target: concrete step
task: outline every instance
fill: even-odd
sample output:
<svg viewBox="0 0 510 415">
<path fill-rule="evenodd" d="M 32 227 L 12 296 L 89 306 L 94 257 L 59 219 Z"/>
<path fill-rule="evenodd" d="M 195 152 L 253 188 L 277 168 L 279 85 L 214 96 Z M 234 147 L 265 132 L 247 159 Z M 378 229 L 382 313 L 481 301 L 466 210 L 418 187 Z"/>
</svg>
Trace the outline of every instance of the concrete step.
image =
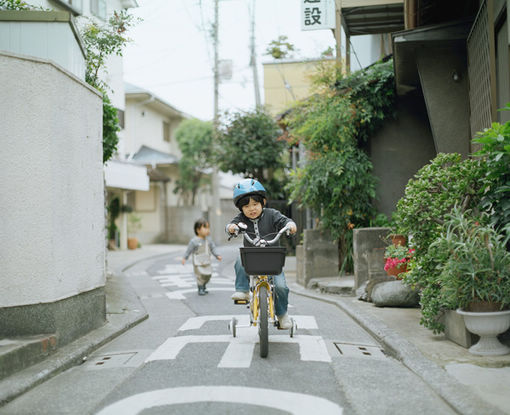
<svg viewBox="0 0 510 415">
<path fill-rule="evenodd" d="M 312 289 L 316 289 L 322 293 L 333 294 L 344 296 L 354 296 L 354 277 L 349 275 L 338 277 L 312 278 L 309 282 L 307 288 Z"/>
<path fill-rule="evenodd" d="M 42 335 L 5 338 L 0 340 L 0 379 L 3 379 L 32 365 L 41 361 L 47 357 L 57 349 L 57 337 L 52 334 L 47 335 Z"/>
</svg>

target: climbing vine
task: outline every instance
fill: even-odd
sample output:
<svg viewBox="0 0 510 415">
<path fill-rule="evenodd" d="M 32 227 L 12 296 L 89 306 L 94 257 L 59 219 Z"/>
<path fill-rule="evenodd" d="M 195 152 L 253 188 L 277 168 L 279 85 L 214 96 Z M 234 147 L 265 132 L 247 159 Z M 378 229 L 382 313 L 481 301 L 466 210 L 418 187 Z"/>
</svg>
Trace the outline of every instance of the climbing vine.
<svg viewBox="0 0 510 415">
<path fill-rule="evenodd" d="M 341 263 L 348 270 L 352 270 L 352 228 L 368 225 L 376 213 L 372 202 L 375 196 L 375 178 L 372 173 L 372 164 L 364 149 L 366 143 L 371 134 L 379 127 L 384 119 L 392 116 L 395 96 L 392 61 L 379 63 L 348 76 L 342 76 L 336 67 L 329 71 L 319 70 L 314 80 L 319 92 L 295 107 L 285 122 L 289 143 L 294 144 L 301 142 L 307 148 L 307 161 L 305 165 L 291 173 L 291 179 L 287 188 L 290 192 L 292 200 L 297 202 L 303 207 L 308 207 L 320 213 L 321 224 L 323 228 L 330 230 L 333 237 L 338 239 Z"/>
</svg>

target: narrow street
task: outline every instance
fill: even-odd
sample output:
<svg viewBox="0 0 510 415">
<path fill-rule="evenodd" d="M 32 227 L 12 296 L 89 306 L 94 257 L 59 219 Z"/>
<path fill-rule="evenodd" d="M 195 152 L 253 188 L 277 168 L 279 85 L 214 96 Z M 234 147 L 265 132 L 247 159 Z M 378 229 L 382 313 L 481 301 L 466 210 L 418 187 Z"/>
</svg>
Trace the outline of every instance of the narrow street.
<svg viewBox="0 0 510 415">
<path fill-rule="evenodd" d="M 291 293 L 289 312 L 297 321 L 298 331 L 292 339 L 288 332 L 270 328 L 269 356 L 265 359 L 259 357 L 257 332 L 249 328 L 239 328 L 235 340 L 228 330 L 228 322 L 235 314 L 243 323 L 249 318 L 246 306 L 234 305 L 229 298 L 233 290 L 233 262 L 237 247 L 222 247 L 223 262 L 214 264 L 214 274 L 205 297 L 198 297 L 190 263 L 181 266 L 179 252 L 142 261 L 124 271 L 151 317 L 98 350 L 81 365 L 72 368 L 28 392 L 0 409 L 0 414 L 134 414 L 139 413 L 162 414 L 179 413 L 194 414 L 209 413 L 276 414 L 281 413 L 370 414 L 374 413 L 403 414 L 455 413 L 422 381 L 397 361 L 385 355 L 379 344 L 349 317 L 335 306 Z"/>
</svg>

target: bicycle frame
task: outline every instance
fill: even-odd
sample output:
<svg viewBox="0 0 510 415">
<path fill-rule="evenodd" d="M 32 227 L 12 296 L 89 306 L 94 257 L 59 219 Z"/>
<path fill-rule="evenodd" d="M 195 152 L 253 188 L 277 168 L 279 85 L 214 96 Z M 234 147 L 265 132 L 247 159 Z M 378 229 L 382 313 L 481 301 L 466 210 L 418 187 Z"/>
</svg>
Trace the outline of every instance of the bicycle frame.
<svg viewBox="0 0 510 415">
<path fill-rule="evenodd" d="M 260 312 L 259 299 L 259 295 L 261 286 L 265 286 L 267 290 L 268 296 L 268 303 L 269 319 L 274 325 L 275 321 L 274 292 L 272 283 L 270 280 L 271 277 L 263 275 L 264 276 L 250 276 L 250 287 L 252 295 L 250 303 L 251 323 L 252 325 L 257 326 L 259 319 Z"/>
</svg>

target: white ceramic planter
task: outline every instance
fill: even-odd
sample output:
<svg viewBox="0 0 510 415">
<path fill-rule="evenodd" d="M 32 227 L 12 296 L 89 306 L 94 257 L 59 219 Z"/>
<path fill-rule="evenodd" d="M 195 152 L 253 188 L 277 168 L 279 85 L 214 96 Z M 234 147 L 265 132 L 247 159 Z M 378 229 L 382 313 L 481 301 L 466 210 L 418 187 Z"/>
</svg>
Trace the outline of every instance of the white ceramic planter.
<svg viewBox="0 0 510 415">
<path fill-rule="evenodd" d="M 510 353 L 510 348 L 503 344 L 498 340 L 497 335 L 506 331 L 510 326 L 510 310 L 494 312 L 468 312 L 457 308 L 457 313 L 463 316 L 466 327 L 469 331 L 480 336 L 480 340 L 468 350 L 473 354 L 485 356 L 496 355 L 502 355 Z"/>
</svg>

